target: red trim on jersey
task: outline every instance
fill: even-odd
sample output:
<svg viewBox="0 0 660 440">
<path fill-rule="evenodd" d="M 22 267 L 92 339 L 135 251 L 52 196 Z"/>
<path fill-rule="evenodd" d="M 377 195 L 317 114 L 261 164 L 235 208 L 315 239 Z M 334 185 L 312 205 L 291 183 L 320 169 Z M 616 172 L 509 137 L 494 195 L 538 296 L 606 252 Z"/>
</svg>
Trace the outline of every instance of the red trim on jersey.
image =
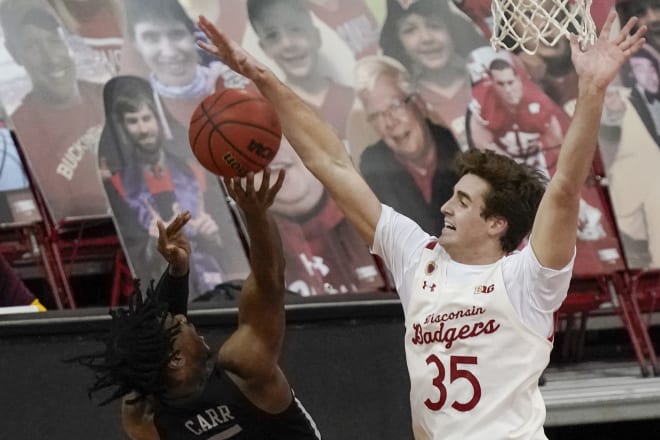
<svg viewBox="0 0 660 440">
<path fill-rule="evenodd" d="M 426 248 L 430 250 L 433 250 L 437 244 L 437 240 L 435 240 L 426 245 Z"/>
<path fill-rule="evenodd" d="M 550 343 L 554 344 L 554 339 L 556 331 L 556 330 L 558 327 L 559 314 L 560 313 L 556 312 L 554 314 L 554 320 L 552 334 L 547 338 Z"/>
</svg>

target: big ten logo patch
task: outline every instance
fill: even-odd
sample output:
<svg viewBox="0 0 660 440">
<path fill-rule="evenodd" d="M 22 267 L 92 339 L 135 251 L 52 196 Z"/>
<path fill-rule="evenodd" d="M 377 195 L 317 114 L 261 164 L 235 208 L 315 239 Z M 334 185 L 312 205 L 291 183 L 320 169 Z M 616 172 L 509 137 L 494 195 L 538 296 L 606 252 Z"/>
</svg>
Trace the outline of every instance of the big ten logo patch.
<svg viewBox="0 0 660 440">
<path fill-rule="evenodd" d="M 493 284 L 489 284 L 491 285 L 479 285 L 474 288 L 474 294 L 488 294 L 492 293 L 495 289 L 495 285 Z"/>
</svg>

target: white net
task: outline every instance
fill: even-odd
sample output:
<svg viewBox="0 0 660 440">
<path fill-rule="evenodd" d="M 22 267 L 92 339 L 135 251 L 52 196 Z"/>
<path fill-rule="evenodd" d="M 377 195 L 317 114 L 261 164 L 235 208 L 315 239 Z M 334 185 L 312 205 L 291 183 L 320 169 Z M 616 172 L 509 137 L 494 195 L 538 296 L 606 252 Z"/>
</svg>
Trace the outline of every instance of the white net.
<svg viewBox="0 0 660 440">
<path fill-rule="evenodd" d="M 492 0 L 492 11 L 494 26 L 491 43 L 495 49 L 502 48 L 509 50 L 515 50 L 519 48 L 530 54 L 534 54 L 542 43 L 553 47 L 562 38 L 571 33 L 578 35 L 578 40 L 582 45 L 594 42 L 596 37 L 596 26 L 590 14 L 592 0 Z"/>
</svg>

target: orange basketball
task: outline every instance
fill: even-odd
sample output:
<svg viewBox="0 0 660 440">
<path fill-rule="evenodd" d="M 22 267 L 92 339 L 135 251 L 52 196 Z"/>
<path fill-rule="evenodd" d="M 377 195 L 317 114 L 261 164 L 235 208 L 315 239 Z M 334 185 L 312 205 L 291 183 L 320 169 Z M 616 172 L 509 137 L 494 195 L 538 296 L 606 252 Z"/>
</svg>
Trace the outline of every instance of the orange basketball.
<svg viewBox="0 0 660 440">
<path fill-rule="evenodd" d="M 269 164 L 279 149 L 282 133 L 278 117 L 268 102 L 260 95 L 244 89 L 226 89 L 205 98 L 193 112 L 189 127 L 189 140 L 193 153 L 202 166 L 214 174 L 225 177 L 242 176 L 251 171 L 259 172 Z"/>
</svg>

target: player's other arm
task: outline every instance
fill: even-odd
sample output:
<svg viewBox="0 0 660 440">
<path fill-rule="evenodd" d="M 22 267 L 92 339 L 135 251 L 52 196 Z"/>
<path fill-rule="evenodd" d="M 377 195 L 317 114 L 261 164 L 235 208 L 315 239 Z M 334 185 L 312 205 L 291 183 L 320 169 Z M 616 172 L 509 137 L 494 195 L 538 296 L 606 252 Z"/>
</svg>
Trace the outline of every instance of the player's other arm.
<svg viewBox="0 0 660 440">
<path fill-rule="evenodd" d="M 576 242 L 579 205 L 581 187 L 588 176 L 597 144 L 597 137 L 606 89 L 610 82 L 614 79 L 623 63 L 644 44 L 645 27 L 640 28 L 634 35 L 629 35 L 637 19 L 631 19 L 611 41 L 609 35 L 616 14 L 611 12 L 595 44 L 584 51 L 581 50 L 575 38 L 571 38 L 572 58 L 579 77 L 579 94 L 573 119 L 567 132 L 560 153 L 556 170 L 541 201 L 532 230 L 531 245 L 540 263 L 547 268 L 560 269 L 570 262 Z"/>
<path fill-rule="evenodd" d="M 156 286 L 156 291 L 162 301 L 168 302 L 168 311 L 172 314 L 187 314 L 187 309 L 189 293 L 188 279 L 191 250 L 190 244 L 183 232 L 183 228 L 192 219 L 189 211 L 177 215 L 173 221 L 166 226 L 160 221 L 156 222 L 159 232 L 157 249 L 168 263 L 168 267 Z"/>
<path fill-rule="evenodd" d="M 308 169 L 321 181 L 350 221 L 364 239 L 371 245 L 381 209 L 379 200 L 355 168 L 342 142 L 331 127 L 320 119 L 316 113 L 286 85 L 277 79 L 273 72 L 260 64 L 239 46 L 217 30 L 217 28 L 202 16 L 198 24 L 212 43 L 199 42 L 200 47 L 217 56 L 232 69 L 252 80 L 264 96 L 271 103 L 278 115 L 285 135 Z"/>
<path fill-rule="evenodd" d="M 239 301 L 238 329 L 222 346 L 219 355 L 220 363 L 230 372 L 240 388 L 253 403 L 265 410 L 274 412 L 286 409 L 292 398 L 289 386 L 278 365 L 285 329 L 284 293 L 285 289 L 284 274 L 285 263 L 280 235 L 268 210 L 281 186 L 284 178 L 284 171 L 280 172 L 275 183 L 269 188 L 270 172 L 267 168 L 264 172 L 261 188 L 254 189 L 254 176 L 251 172 L 244 180 L 244 188 L 239 179 L 225 180 L 228 192 L 244 213 L 250 245 L 250 259 L 251 272 L 244 284 Z"/>
</svg>

